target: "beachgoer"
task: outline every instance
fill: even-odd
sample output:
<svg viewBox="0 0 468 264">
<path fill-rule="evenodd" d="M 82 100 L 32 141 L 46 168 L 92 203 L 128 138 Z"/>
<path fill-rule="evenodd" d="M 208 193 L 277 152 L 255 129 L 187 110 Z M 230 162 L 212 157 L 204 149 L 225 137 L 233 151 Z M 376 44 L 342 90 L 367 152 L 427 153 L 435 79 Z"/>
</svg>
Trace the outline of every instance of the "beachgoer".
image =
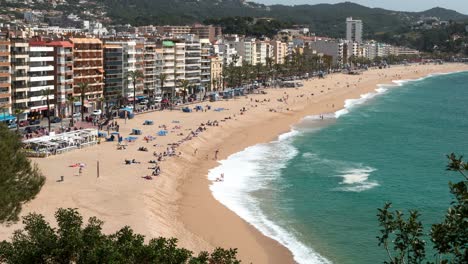
<svg viewBox="0 0 468 264">
<path fill-rule="evenodd" d="M 197 147 L 194 151 L 194 155 L 196 155 L 198 151 L 198 149 Z"/>
<path fill-rule="evenodd" d="M 82 173 L 82 167 L 79 167 L 79 175 L 83 174 Z"/>
<path fill-rule="evenodd" d="M 218 158 L 219 149 L 218 148 L 215 152 L 215 154 L 214 159 L 217 160 Z"/>
</svg>

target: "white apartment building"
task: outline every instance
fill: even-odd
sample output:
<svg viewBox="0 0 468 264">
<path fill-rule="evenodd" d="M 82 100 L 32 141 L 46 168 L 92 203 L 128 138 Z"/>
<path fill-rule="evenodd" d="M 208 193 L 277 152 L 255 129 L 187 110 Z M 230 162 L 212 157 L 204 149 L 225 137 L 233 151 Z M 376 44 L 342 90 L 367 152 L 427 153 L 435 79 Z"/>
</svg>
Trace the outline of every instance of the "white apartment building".
<svg viewBox="0 0 468 264">
<path fill-rule="evenodd" d="M 362 43 L 363 25 L 362 20 L 355 20 L 351 17 L 346 18 L 346 40 L 350 42 L 353 42 Z"/>
<path fill-rule="evenodd" d="M 129 72 L 136 71 L 142 69 L 137 68 L 137 50 L 136 45 L 137 45 L 136 41 L 132 40 L 126 40 L 122 41 L 105 41 L 106 44 L 122 46 L 123 50 L 123 68 L 122 72 L 123 76 L 123 85 L 125 92 L 124 92 L 127 98 L 133 98 L 134 92 L 132 91 L 136 88 L 133 85 L 132 78 L 129 77 Z"/>
<path fill-rule="evenodd" d="M 277 40 L 275 41 L 271 41 L 270 44 L 272 46 L 272 50 L 273 54 L 272 53 L 273 60 L 275 64 L 284 64 L 287 56 L 287 49 L 288 51 L 287 43 Z"/>
<path fill-rule="evenodd" d="M 266 63 L 266 59 L 268 56 L 268 50 L 267 43 L 263 41 L 256 41 L 255 45 L 255 56 L 256 56 L 255 60 L 255 64 L 252 65 L 260 64 L 265 65 Z"/>
<path fill-rule="evenodd" d="M 40 112 L 43 116 L 47 111 L 47 99 L 49 99 L 51 111 L 55 108 L 54 97 L 54 69 L 55 65 L 54 60 L 54 49 L 53 47 L 30 45 L 29 50 L 29 91 L 28 95 L 30 100 L 29 105 L 30 112 Z M 45 97 L 47 90 L 50 95 Z"/>
<path fill-rule="evenodd" d="M 11 80 L 11 76 L 10 71 L 11 73 L 10 54 L 10 41 L 5 38 L 0 38 L 0 116 L 1 119 L 4 115 L 3 114 L 7 115 L 12 113 L 12 99 Z"/>
<path fill-rule="evenodd" d="M 168 77 L 164 83 L 164 88 L 163 95 L 167 96 L 172 94 L 173 95 L 180 93 L 180 82 L 183 80 L 188 80 L 190 84 L 188 93 L 195 92 L 196 88 L 199 88 L 201 84 L 202 70 L 202 58 L 201 54 L 202 50 L 200 41 L 193 39 L 186 40 L 168 40 L 162 41 L 162 68 L 161 72 Z"/>
<path fill-rule="evenodd" d="M 254 66 L 257 62 L 257 49 L 256 40 L 253 38 L 249 38 L 241 39 L 236 36 L 236 38 L 227 41 L 226 43 L 236 51 L 234 55 L 230 56 L 230 57 L 226 55 L 225 59 L 228 66 L 232 63 L 236 64 L 240 61 Z"/>
<path fill-rule="evenodd" d="M 257 49 L 256 40 L 253 38 L 246 38 L 243 42 L 242 41 L 240 46 L 244 48 L 243 49 L 237 50 L 243 58 L 245 62 L 251 65 L 256 65 L 257 63 L 257 59 L 259 58 L 257 55 Z M 266 49 L 265 52 L 266 54 Z"/>
<path fill-rule="evenodd" d="M 166 78 L 161 87 L 161 83 L 159 81 L 159 87 L 162 88 L 162 92 L 163 96 L 168 96 L 175 93 L 175 89 L 176 85 L 175 82 L 176 66 L 175 67 L 176 50 L 177 48 L 174 41 L 164 40 L 166 41 L 162 41 L 162 46 L 161 50 L 162 54 L 161 59 L 162 59 L 161 63 L 162 65 L 161 74 L 165 74 Z M 184 47 L 179 47 L 177 55 L 179 62 L 185 62 L 185 52 Z"/>
<path fill-rule="evenodd" d="M 156 47 L 155 43 L 145 42 L 143 44 L 144 48 L 143 67 L 143 73 L 144 77 L 143 81 L 144 86 L 143 89 L 144 89 L 143 93 L 149 96 L 157 94 L 156 87 L 158 71 L 157 73 L 158 66 L 157 61 Z"/>
<path fill-rule="evenodd" d="M 185 43 L 186 50 L 185 57 L 185 77 L 184 79 L 190 81 L 190 86 L 189 93 L 195 92 L 195 88 L 199 88 L 201 84 L 202 70 L 202 60 L 201 53 L 202 51 L 200 42 L 195 40 L 186 40 Z M 205 78 L 209 78 L 209 68 L 205 67 Z M 209 56 L 205 56 L 206 58 Z"/>
<path fill-rule="evenodd" d="M 30 45 L 25 39 L 14 39 L 11 44 L 12 87 L 13 109 L 21 109 L 25 110 L 20 119 L 30 119 L 41 118 L 53 114 L 47 112 L 47 99 L 49 100 L 49 104 L 51 111 L 55 108 L 54 85 L 54 48 L 43 45 Z"/>
<path fill-rule="evenodd" d="M 214 53 L 216 55 L 222 59 L 224 65 L 229 65 L 232 63 L 234 63 L 233 59 L 237 57 L 237 60 L 235 64 L 235 66 L 242 66 L 243 57 L 239 55 L 233 43 L 225 42 L 224 43 L 220 43 L 213 45 Z"/>
<path fill-rule="evenodd" d="M 204 89 L 208 89 L 211 85 L 211 58 L 210 58 L 212 54 L 212 46 L 209 39 L 200 39 L 201 51 L 201 85 Z"/>
</svg>

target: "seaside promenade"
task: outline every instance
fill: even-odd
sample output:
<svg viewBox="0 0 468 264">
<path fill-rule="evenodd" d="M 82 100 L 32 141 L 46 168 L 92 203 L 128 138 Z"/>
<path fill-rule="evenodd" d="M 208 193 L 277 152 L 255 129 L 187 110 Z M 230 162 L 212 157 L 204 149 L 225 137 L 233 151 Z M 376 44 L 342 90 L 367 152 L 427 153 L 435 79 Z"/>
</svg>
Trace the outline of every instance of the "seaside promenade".
<svg viewBox="0 0 468 264">
<path fill-rule="evenodd" d="M 421 65 L 397 66 L 386 69 L 372 69 L 360 75 L 332 74 L 323 79 L 312 79 L 304 83 L 304 88 L 267 89 L 265 94 L 255 94 L 224 101 L 200 103 L 204 110 L 187 113 L 180 111 L 163 111 L 141 114 L 126 122 L 119 121 L 121 135 L 126 138 L 135 128 L 143 131 L 134 142 L 128 142 L 125 149 L 118 149 L 117 142 L 103 142 L 96 146 L 42 159 L 33 159 L 47 178 L 47 182 L 36 199 L 25 205 L 22 215 L 32 212 L 42 213 L 49 222 L 58 207 L 78 208 L 85 218 L 96 216 L 104 221 L 104 232 L 112 232 L 128 224 L 138 233 L 151 237 L 162 236 L 179 238 L 180 245 L 194 251 L 209 250 L 216 246 L 238 248 L 240 258 L 246 263 L 293 263 L 293 255 L 279 243 L 263 235 L 222 205 L 213 199 L 208 187 L 207 171 L 217 165 L 217 161 L 252 145 L 273 140 L 280 134 L 289 131 L 292 125 L 300 121 L 304 116 L 334 113 L 342 108 L 346 99 L 357 98 L 376 89 L 378 84 L 390 84 L 392 80 L 420 78 L 435 73 L 468 70 L 468 64 L 447 64 L 443 65 Z M 21 228 L 20 223 L 9 226 L 0 226 L 0 240 L 8 239 L 15 229 Z M 152 175 L 155 165 L 147 162 L 159 159 L 153 155 L 165 153 L 158 165 L 162 172 L 151 180 L 143 177 Z M 86 164 L 80 174 L 78 168 L 69 166 L 78 163 Z M 155 125 L 142 125 L 146 120 L 152 120 Z M 168 130 L 167 135 L 157 134 L 162 130 Z M 125 160 L 133 160 L 137 163 L 125 164 Z M 140 147 L 146 147 L 149 151 L 138 151 Z M 219 125 L 206 125 L 215 121 Z M 145 140 L 149 135 L 153 139 Z M 62 175 L 65 181 L 59 181 Z M 97 173 L 99 161 L 99 178 Z"/>
</svg>

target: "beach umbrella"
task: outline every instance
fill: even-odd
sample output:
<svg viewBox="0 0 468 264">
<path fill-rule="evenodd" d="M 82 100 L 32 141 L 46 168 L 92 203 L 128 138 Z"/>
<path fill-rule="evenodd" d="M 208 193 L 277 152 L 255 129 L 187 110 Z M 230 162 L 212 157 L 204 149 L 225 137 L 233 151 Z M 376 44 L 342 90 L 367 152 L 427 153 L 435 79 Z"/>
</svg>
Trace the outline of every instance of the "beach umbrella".
<svg viewBox="0 0 468 264">
<path fill-rule="evenodd" d="M 86 165 L 84 163 L 80 163 L 79 166 L 80 168 L 84 168 Z"/>
</svg>

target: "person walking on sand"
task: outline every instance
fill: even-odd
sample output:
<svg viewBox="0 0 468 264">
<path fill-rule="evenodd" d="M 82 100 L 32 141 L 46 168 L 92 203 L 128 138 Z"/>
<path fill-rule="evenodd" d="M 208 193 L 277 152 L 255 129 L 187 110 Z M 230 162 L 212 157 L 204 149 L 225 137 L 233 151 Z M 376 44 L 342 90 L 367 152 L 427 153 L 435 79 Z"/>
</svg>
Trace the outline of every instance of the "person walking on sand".
<svg viewBox="0 0 468 264">
<path fill-rule="evenodd" d="M 214 159 L 217 160 L 218 158 L 219 149 L 218 148 L 215 152 Z"/>
<path fill-rule="evenodd" d="M 197 147 L 194 151 L 194 152 L 195 157 L 198 151 L 198 148 Z"/>
<path fill-rule="evenodd" d="M 79 176 L 81 176 L 82 172 L 82 167 L 79 167 Z"/>
</svg>

